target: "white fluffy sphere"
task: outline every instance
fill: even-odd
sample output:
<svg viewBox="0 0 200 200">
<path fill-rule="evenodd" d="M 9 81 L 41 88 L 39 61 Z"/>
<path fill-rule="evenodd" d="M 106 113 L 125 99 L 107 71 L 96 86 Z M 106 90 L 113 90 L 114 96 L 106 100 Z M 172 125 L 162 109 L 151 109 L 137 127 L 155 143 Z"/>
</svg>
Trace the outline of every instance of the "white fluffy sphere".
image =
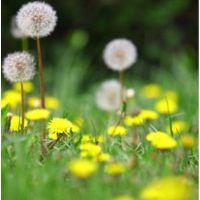
<svg viewBox="0 0 200 200">
<path fill-rule="evenodd" d="M 98 106 L 99 107 L 104 110 L 109 111 L 115 110 L 119 108 L 121 103 L 120 96 L 121 86 L 119 82 L 115 80 L 110 80 L 103 82 L 100 87 L 98 91 L 97 90 L 96 98 L 96 102 Z"/>
<path fill-rule="evenodd" d="M 104 62 L 105 62 L 107 66 L 113 70 L 117 71 L 121 71 L 128 68 L 134 63 L 136 62 L 137 54 L 137 50 L 134 44 L 130 41 L 126 39 L 116 39 L 114 40 L 113 40 L 107 44 L 104 50 L 103 55 Z"/>
<path fill-rule="evenodd" d="M 18 26 L 16 21 L 16 17 L 14 16 L 11 21 L 11 33 L 14 38 L 21 38 L 25 37 L 25 35 L 22 31 Z"/>
<path fill-rule="evenodd" d="M 56 25 L 57 19 L 56 13 L 51 6 L 46 3 L 37 1 L 33 2 L 31 2 L 24 5 L 21 8 L 18 12 L 16 18 L 18 27 L 28 36 L 31 37 L 44 37 L 50 34 L 54 29 Z"/>
<path fill-rule="evenodd" d="M 14 52 L 16 53 L 8 54 L 8 56 L 4 59 L 3 66 L 3 73 L 6 79 L 11 82 L 21 82 L 31 80 L 35 74 L 35 65 L 33 56 L 26 52 Z"/>
</svg>

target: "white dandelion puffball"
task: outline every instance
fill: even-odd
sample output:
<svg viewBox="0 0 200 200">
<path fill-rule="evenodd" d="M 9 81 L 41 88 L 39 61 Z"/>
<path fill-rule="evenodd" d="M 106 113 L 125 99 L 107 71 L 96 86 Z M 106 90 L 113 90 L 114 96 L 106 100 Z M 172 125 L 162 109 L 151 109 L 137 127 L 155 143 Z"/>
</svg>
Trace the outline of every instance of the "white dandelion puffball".
<svg viewBox="0 0 200 200">
<path fill-rule="evenodd" d="M 136 62 L 137 54 L 137 50 L 134 44 L 130 41 L 126 39 L 115 39 L 108 43 L 105 48 L 103 54 L 103 58 L 106 65 L 113 70 L 117 71 L 121 71 L 128 68 L 134 63 Z"/>
<path fill-rule="evenodd" d="M 98 91 L 97 90 L 96 98 L 96 102 L 99 108 L 104 109 L 102 110 L 110 111 L 115 110 L 119 108 L 121 103 L 120 96 L 121 86 L 119 82 L 115 80 L 110 80 L 103 82 L 100 87 Z"/>
<path fill-rule="evenodd" d="M 131 98 L 135 96 L 135 90 L 132 88 L 128 88 L 126 91 L 126 96 L 127 98 Z"/>
<path fill-rule="evenodd" d="M 17 20 L 17 24 L 22 31 L 28 36 L 33 38 L 38 37 L 44 37 L 50 34 L 54 29 L 56 25 L 57 20 L 56 11 L 54 11 L 52 7 L 46 3 L 37 1 L 33 2 L 31 2 L 26 4 L 22 6 L 20 10 L 18 11 L 16 19 Z"/>
<path fill-rule="evenodd" d="M 14 52 L 16 53 L 8 54 L 8 56 L 4 59 L 3 66 L 3 73 L 6 79 L 11 82 L 21 82 L 31 80 L 35 74 L 35 65 L 33 56 L 26 52 Z"/>
<path fill-rule="evenodd" d="M 16 17 L 14 17 L 16 16 L 12 17 L 11 22 L 11 33 L 13 37 L 19 39 L 17 38 L 21 38 L 25 37 L 25 35 L 18 26 L 16 21 Z"/>
</svg>

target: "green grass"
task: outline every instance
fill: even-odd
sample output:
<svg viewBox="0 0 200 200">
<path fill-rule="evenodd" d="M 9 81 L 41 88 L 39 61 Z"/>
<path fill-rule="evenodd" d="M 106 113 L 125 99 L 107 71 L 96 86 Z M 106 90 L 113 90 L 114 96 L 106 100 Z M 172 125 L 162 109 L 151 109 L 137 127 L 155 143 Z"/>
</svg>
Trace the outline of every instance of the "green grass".
<svg viewBox="0 0 200 200">
<path fill-rule="evenodd" d="M 104 164 L 99 164 L 97 172 L 88 179 L 81 181 L 76 178 L 71 176 L 66 169 L 67 164 L 70 160 L 79 157 L 79 151 L 72 139 L 61 141 L 49 152 L 46 158 L 43 162 L 39 161 L 40 150 L 39 139 L 39 126 L 34 126 L 25 136 L 19 133 L 11 134 L 2 130 L 2 198 L 8 200 L 16 199 L 17 200 L 55 200 L 53 199 L 62 200 L 109 200 L 118 195 L 123 194 L 129 194 L 138 199 L 141 190 L 153 180 L 170 175 L 185 175 L 193 182 L 196 189 L 198 184 L 198 156 L 197 145 L 191 149 L 185 150 L 179 145 L 175 149 L 164 152 L 160 152 L 154 149 L 145 139 L 145 135 L 154 128 L 165 131 L 165 126 L 169 124 L 168 118 L 163 116 L 158 121 L 147 124 L 137 128 L 137 134 L 141 137 L 141 142 L 137 146 L 133 146 L 128 142 L 131 136 L 130 129 L 128 136 L 122 139 L 123 149 L 121 147 L 121 142 L 117 139 L 113 139 L 108 141 L 102 145 L 103 150 L 111 154 L 115 160 L 129 163 L 131 158 L 134 157 L 136 161 L 135 166 L 131 167 L 123 174 L 119 177 L 112 178 L 104 173 Z M 60 106 L 58 110 L 54 112 L 53 116 L 67 116 L 71 121 L 79 116 L 84 118 L 84 125 L 79 135 L 89 133 L 94 135 L 105 134 L 108 126 L 108 119 L 117 120 L 114 113 L 110 115 L 98 109 L 95 104 L 95 92 L 99 83 L 91 83 L 87 90 L 82 85 L 89 69 L 89 62 L 81 56 L 70 52 L 65 53 L 60 51 L 57 64 L 53 68 L 47 67 L 45 72 L 46 88 L 47 94 L 52 95 L 58 98 L 60 102 Z M 176 59 L 172 66 L 167 71 L 162 68 L 152 74 L 152 80 L 161 85 L 164 90 L 170 89 L 176 91 L 179 96 L 179 113 L 173 118 L 184 119 L 189 125 L 189 133 L 195 137 L 196 141 L 198 140 L 197 131 L 198 98 L 197 85 L 197 76 L 193 70 L 188 68 L 187 64 L 184 59 Z M 125 84 L 136 89 L 136 97 L 129 104 L 127 109 L 131 109 L 137 106 L 145 108 L 153 109 L 154 102 L 145 100 L 141 95 L 141 87 L 147 82 L 141 78 L 135 78 L 135 80 L 127 79 Z M 3 126 L 5 120 L 4 113 L 2 112 Z M 34 81 L 37 88 L 37 76 Z M 38 94 L 36 89 L 33 93 Z"/>
</svg>

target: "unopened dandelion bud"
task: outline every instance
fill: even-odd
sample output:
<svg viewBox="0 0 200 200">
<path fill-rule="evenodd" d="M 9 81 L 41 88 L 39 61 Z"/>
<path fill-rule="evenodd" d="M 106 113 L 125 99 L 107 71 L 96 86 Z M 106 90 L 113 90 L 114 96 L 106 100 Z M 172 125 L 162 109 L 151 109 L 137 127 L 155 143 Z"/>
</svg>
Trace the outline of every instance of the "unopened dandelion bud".
<svg viewBox="0 0 200 200">
<path fill-rule="evenodd" d="M 9 112 L 8 112 L 6 116 L 8 118 L 6 119 L 11 119 L 13 115 L 13 113 Z"/>
<path fill-rule="evenodd" d="M 127 98 L 131 98 L 135 96 L 135 90 L 131 88 L 130 88 L 126 90 L 126 96 Z"/>
</svg>

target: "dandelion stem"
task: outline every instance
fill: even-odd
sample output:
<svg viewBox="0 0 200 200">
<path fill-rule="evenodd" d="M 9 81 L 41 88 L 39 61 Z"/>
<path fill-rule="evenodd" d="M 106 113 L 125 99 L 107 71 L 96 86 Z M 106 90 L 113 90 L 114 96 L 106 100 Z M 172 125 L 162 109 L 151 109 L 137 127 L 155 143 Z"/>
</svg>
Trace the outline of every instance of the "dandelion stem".
<svg viewBox="0 0 200 200">
<path fill-rule="evenodd" d="M 120 90 L 120 94 L 121 104 L 123 104 L 123 99 L 124 101 L 123 96 L 123 92 L 124 78 L 124 72 L 125 71 L 121 70 L 119 72 L 119 79 L 121 86 Z"/>
<path fill-rule="evenodd" d="M 41 48 L 40 41 L 39 37 L 36 38 L 37 44 L 37 49 L 38 57 L 39 73 L 40 90 L 41 106 L 43 108 L 45 108 L 45 101 L 44 88 L 44 84 L 43 73 L 43 69 L 42 56 L 42 52 Z"/>
<path fill-rule="evenodd" d="M 28 51 L 28 38 L 27 37 L 23 37 L 22 40 L 22 50 L 24 51 Z"/>
<path fill-rule="evenodd" d="M 22 118 L 21 129 L 23 133 L 24 126 L 25 112 L 24 114 L 25 110 L 24 108 L 25 102 L 24 95 L 23 82 L 20 82 L 21 88 L 21 116 Z"/>
</svg>

